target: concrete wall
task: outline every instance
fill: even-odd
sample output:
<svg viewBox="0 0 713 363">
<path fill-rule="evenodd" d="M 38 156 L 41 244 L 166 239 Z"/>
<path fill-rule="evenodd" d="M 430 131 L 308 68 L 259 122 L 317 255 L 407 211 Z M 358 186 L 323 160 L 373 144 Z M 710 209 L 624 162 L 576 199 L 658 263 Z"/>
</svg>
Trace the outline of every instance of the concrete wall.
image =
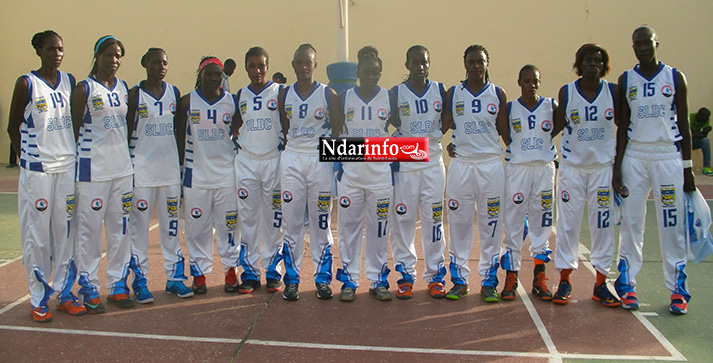
<svg viewBox="0 0 713 363">
<path fill-rule="evenodd" d="M 560 86 L 576 78 L 572 70 L 574 55 L 579 46 L 587 42 L 599 43 L 610 52 L 612 68 L 608 80 L 615 81 L 620 73 L 637 63 L 630 46 L 633 28 L 645 23 L 655 28 L 660 36 L 659 59 L 681 69 L 688 78 L 690 109 L 695 110 L 702 106 L 713 107 L 713 67 L 709 66 L 713 50 L 706 34 L 713 34 L 713 2 L 708 0 L 679 1 L 641 0 L 462 1 L 444 0 L 351 0 L 349 7 L 349 55 L 353 61 L 360 46 L 373 45 L 379 49 L 384 65 L 381 86 L 391 87 L 405 78 L 405 51 L 415 43 L 429 47 L 432 61 L 430 78 L 451 86 L 464 78 L 463 51 L 470 44 L 478 43 L 486 46 L 491 56 L 490 80 L 506 90 L 510 99 L 518 98 L 517 73 L 522 65 L 533 62 L 542 72 L 541 95 L 555 96 Z M 319 67 L 315 78 L 326 83 L 325 66 L 337 60 L 337 0 L 217 0 L 210 2 L 190 0 L 124 0 L 120 2 L 76 0 L 63 2 L 45 0 L 3 1 L 0 5 L 0 65 L 0 163 L 7 160 L 9 144 L 5 130 L 13 86 L 18 76 L 39 67 L 40 63 L 30 44 L 32 34 L 49 28 L 57 31 L 64 38 L 65 58 L 61 69 L 83 79 L 90 70 L 94 42 L 103 35 L 113 34 L 125 44 L 127 52 L 118 76 L 132 85 L 145 78 L 145 73 L 138 61 L 148 47 L 159 46 L 167 51 L 170 64 L 167 79 L 186 93 L 192 89 L 200 56 L 214 55 L 222 59 L 233 57 L 239 66 L 231 80 L 231 88 L 235 90 L 249 82 L 242 67 L 245 52 L 250 46 L 261 45 L 270 53 L 270 73 L 281 70 L 292 84 L 295 79 L 289 63 L 295 48 L 301 43 L 310 42 L 317 48 Z"/>
</svg>

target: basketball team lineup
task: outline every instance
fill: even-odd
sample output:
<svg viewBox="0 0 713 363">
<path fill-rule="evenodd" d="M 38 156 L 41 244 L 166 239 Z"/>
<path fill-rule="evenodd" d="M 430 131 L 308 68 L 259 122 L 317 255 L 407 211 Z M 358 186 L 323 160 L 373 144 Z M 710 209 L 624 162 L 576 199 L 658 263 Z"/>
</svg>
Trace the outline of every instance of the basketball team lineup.
<svg viewBox="0 0 713 363">
<path fill-rule="evenodd" d="M 296 83 L 285 85 L 268 79 L 269 53 L 259 46 L 247 50 L 244 67 L 251 83 L 233 94 L 227 91 L 226 64 L 211 55 L 199 61 L 195 89 L 186 94 L 166 81 L 169 55 L 161 48 L 150 48 L 141 59 L 147 77 L 132 88 L 117 76 L 125 50 L 123 42 L 111 35 L 99 38 L 94 47 L 94 62 L 88 78 L 80 81 L 59 69 L 65 52 L 62 37 L 52 30 L 36 33 L 31 42 L 42 66 L 18 78 L 11 103 L 8 133 L 21 164 L 18 199 L 23 255 L 34 322 L 51 322 L 50 297 L 55 294 L 56 310 L 73 316 L 104 313 L 103 300 L 124 309 L 155 302 L 147 282 L 150 220 L 155 207 L 166 279 L 165 292 L 183 298 L 209 293 L 205 275 L 213 273 L 213 248 L 221 261 L 225 293 L 253 294 L 263 289 L 291 301 L 299 300 L 301 279 L 306 278 L 319 299 L 333 299 L 333 282 L 339 286 L 338 300 L 351 303 L 363 287 L 378 301 L 410 300 L 416 279 L 422 278 L 434 299 L 459 300 L 470 294 L 472 283 L 487 304 L 517 299 L 524 240 L 529 237 L 528 255 L 534 259 L 532 297 L 567 306 L 574 289 L 569 275 L 579 267 L 579 239 L 585 203 L 592 245 L 590 259 L 596 274 L 592 288 L 592 298 L 608 308 L 639 309 L 636 276 L 642 265 L 646 200 L 653 191 L 666 287 L 671 300 L 651 304 L 666 304 L 673 315 L 685 315 L 690 299 L 686 270 L 689 258 L 684 194 L 695 190 L 685 74 L 657 59 L 658 38 L 653 28 L 641 26 L 631 32 L 636 65 L 611 83 L 603 79 L 610 72 L 609 53 L 598 44 L 586 43 L 575 52 L 573 69 L 578 78 L 562 86 L 556 99 L 538 94 L 541 74 L 537 66 L 525 64 L 518 73 L 519 96 L 509 96 L 489 79 L 490 54 L 483 44 L 466 47 L 462 58 L 467 78 L 452 88 L 429 78 L 430 54 L 425 46 L 413 45 L 405 53 L 406 80 L 390 89 L 379 86 L 383 65 L 377 49 L 367 45 L 358 52 L 357 86 L 340 93 L 313 78 L 318 52 L 310 43 L 297 47 L 292 62 Z M 319 162 L 319 137 L 360 137 L 364 135 L 429 138 L 428 162 Z M 106 233 L 106 295 L 102 295 L 98 276 L 102 253 L 102 222 Z M 301 276 L 307 230 L 314 276 Z M 476 237 L 479 247 L 477 275 L 472 277 L 468 264 Z M 419 219 L 424 271 L 417 271 L 416 230 Z M 547 264 L 559 274 L 557 290 L 549 291 Z M 330 229 L 332 208 L 337 208 L 337 247 Z M 618 275 L 610 290 L 608 279 L 614 261 Z M 184 258 L 179 240 L 184 232 L 189 259 Z M 333 269 L 333 248 L 338 248 L 341 265 Z M 619 248 L 616 252 L 614 225 L 620 225 Z M 556 250 L 549 249 L 553 227 L 556 231 Z M 442 156 L 444 147 L 452 160 L 446 169 Z M 451 132 L 452 144 L 441 146 L 441 139 Z M 388 280 L 392 273 L 399 277 L 394 290 Z M 561 134 L 559 153 L 552 139 Z M 359 286 L 363 274 L 369 286 Z"/>
</svg>

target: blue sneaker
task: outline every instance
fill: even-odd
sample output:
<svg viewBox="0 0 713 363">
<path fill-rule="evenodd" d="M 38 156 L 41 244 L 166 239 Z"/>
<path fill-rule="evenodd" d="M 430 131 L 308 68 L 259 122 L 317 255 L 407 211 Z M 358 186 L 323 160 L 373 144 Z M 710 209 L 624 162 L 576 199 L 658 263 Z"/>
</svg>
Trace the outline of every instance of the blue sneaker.
<svg viewBox="0 0 713 363">
<path fill-rule="evenodd" d="M 154 302 L 154 298 L 153 296 L 145 286 L 143 286 L 136 289 L 134 290 L 134 294 L 136 298 L 136 302 L 140 304 L 147 304 L 152 303 Z"/>
<path fill-rule="evenodd" d="M 186 298 L 194 296 L 194 291 L 189 288 L 181 281 L 167 281 L 165 291 L 168 294 L 176 294 L 180 298 Z"/>
<path fill-rule="evenodd" d="M 638 310 L 639 308 L 639 304 L 638 299 L 635 292 L 631 291 L 630 291 L 621 296 L 621 307 L 627 310 Z"/>
</svg>

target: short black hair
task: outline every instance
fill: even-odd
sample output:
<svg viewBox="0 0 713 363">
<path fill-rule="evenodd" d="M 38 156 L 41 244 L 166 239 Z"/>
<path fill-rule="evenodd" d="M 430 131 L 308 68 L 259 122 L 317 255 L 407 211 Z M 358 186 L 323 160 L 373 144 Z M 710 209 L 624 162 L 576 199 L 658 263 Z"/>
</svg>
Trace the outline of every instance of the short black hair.
<svg viewBox="0 0 713 363">
<path fill-rule="evenodd" d="M 581 65 L 586 55 L 596 52 L 600 52 L 602 55 L 603 66 L 601 71 L 598 77 L 603 77 L 607 75 L 611 68 L 609 62 L 609 55 L 607 51 L 598 44 L 590 43 L 586 43 L 579 48 L 576 54 L 575 64 L 574 62 L 573 68 L 578 76 L 583 76 L 583 70 Z"/>
</svg>

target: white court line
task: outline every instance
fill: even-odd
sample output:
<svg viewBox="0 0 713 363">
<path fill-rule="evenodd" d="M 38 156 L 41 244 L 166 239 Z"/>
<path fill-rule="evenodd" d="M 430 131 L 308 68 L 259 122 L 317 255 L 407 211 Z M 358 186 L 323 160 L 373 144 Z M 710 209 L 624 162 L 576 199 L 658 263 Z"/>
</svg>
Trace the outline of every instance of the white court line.
<svg viewBox="0 0 713 363">
<path fill-rule="evenodd" d="M 368 351 L 409 353 L 432 354 L 466 355 L 489 356 L 523 357 L 540 358 L 551 358 L 550 353 L 520 352 L 496 351 L 468 350 L 430 349 L 426 348 L 393 347 L 354 345 L 328 344 L 297 342 L 271 341 L 267 340 L 259 340 L 249 339 L 244 344 L 268 346 L 321 349 L 334 350 Z"/>
<path fill-rule="evenodd" d="M 517 290 L 526 308 L 550 354 L 552 355 L 550 361 L 559 363 L 562 362 L 562 358 L 556 347 L 543 322 L 537 312 L 529 296 L 521 284 L 518 284 L 518 288 Z"/>
<path fill-rule="evenodd" d="M 240 344 L 241 339 L 215 338 L 184 336 L 165 335 L 130 333 L 111 332 L 103 331 L 77 330 L 32 327 L 0 325 L 0 329 L 14 331 L 25 331 L 79 335 L 110 337 L 134 338 L 177 341 L 198 342 Z"/>
<path fill-rule="evenodd" d="M 32 295 L 28 294 L 6 306 L 4 308 L 0 309 L 0 315 L 1 315 L 10 310 L 16 306 L 24 302 L 29 299 Z M 4 263 L 0 265 L 0 267 L 2 267 L 21 258 L 21 256 L 9 261 Z M 158 224 L 154 224 L 156 225 L 151 226 L 149 230 L 150 232 L 158 227 Z M 102 258 L 106 257 L 106 253 L 103 253 L 101 257 Z"/>
<path fill-rule="evenodd" d="M 0 268 L 1 268 L 9 264 L 21 259 L 22 257 L 22 255 L 10 260 L 9 260 L 1 264 L 0 263 Z"/>
<path fill-rule="evenodd" d="M 638 311 L 630 311 L 639 322 L 657 339 L 659 343 L 667 349 L 671 355 L 670 359 L 666 359 L 664 360 L 687 361 L 684 355 L 679 352 L 673 345 L 655 326 Z M 591 263 L 584 255 L 591 253 L 584 245 L 580 244 L 579 247 L 579 257 L 585 267 L 595 275 L 596 275 L 596 271 Z M 665 357 L 656 356 L 656 359 L 661 359 Z"/>
</svg>

